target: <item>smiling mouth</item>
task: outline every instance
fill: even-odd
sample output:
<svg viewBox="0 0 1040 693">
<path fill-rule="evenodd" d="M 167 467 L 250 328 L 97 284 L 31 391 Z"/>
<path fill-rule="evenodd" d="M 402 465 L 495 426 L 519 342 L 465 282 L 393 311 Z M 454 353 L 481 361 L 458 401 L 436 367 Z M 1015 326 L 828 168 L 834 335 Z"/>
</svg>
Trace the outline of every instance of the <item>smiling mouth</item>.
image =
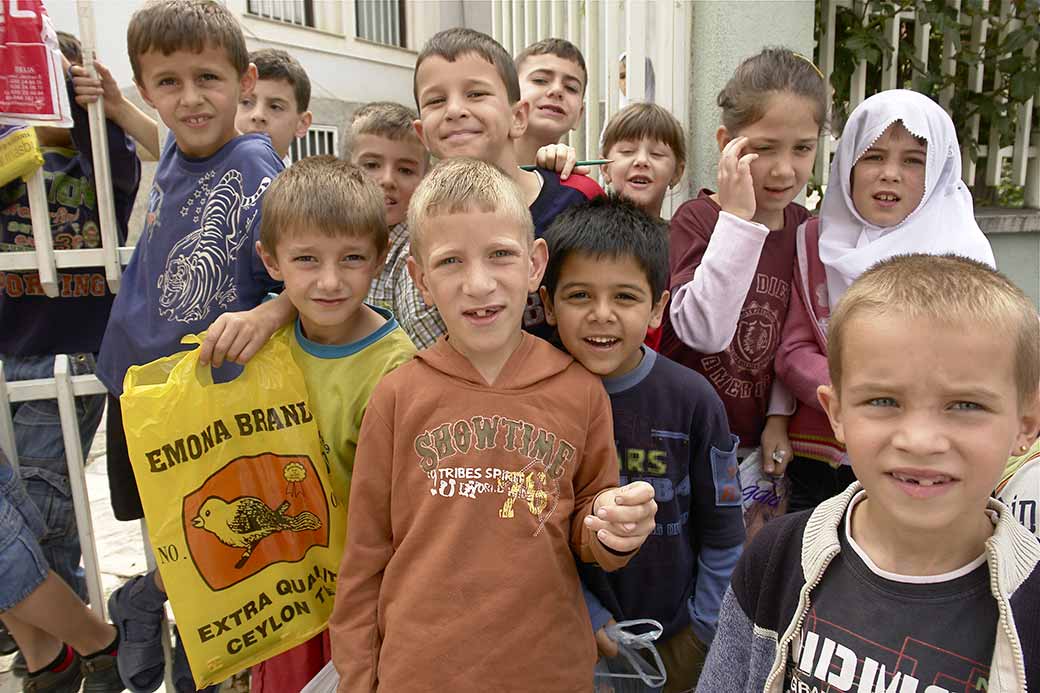
<svg viewBox="0 0 1040 693">
<path fill-rule="evenodd" d="M 544 105 L 539 107 L 539 110 L 544 111 L 558 115 L 566 115 L 566 112 L 561 108 L 557 106 L 551 105 Z"/>
<path fill-rule="evenodd" d="M 769 193 L 775 195 L 781 195 L 789 192 L 792 186 L 785 187 L 781 188 L 765 186 L 767 187 L 763 188 Z"/>
<path fill-rule="evenodd" d="M 478 131 L 458 131 L 447 134 L 445 138 L 446 140 L 451 141 L 466 140 L 475 137 L 481 133 Z"/>
<path fill-rule="evenodd" d="M 198 116 L 192 116 L 184 118 L 182 121 L 190 127 L 200 127 L 208 123 L 211 117 L 207 116 L 200 115 Z"/>
<path fill-rule="evenodd" d="M 892 203 L 898 202 L 902 199 L 899 196 L 893 193 L 877 193 L 872 197 L 876 200 L 881 202 Z"/>
<path fill-rule="evenodd" d="M 609 349 L 621 343 L 621 339 L 616 337 L 606 336 L 583 337 L 584 342 L 594 348 L 599 349 Z"/>
<path fill-rule="evenodd" d="M 653 182 L 650 178 L 643 176 L 635 176 L 628 179 L 627 182 L 631 185 L 641 186 L 645 186 L 649 185 Z"/>
<path fill-rule="evenodd" d="M 503 306 L 489 306 L 463 311 L 462 314 L 468 321 L 479 324 L 489 323 L 495 320 L 498 314 L 503 310 Z"/>
</svg>

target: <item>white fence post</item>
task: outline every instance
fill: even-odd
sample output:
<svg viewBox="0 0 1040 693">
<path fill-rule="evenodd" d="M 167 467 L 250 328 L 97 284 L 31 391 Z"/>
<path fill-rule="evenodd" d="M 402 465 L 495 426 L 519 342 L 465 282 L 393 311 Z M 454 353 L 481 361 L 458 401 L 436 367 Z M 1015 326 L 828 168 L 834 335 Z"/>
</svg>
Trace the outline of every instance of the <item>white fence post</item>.
<svg viewBox="0 0 1040 693">
<path fill-rule="evenodd" d="M 11 404 L 2 361 L 0 361 L 0 448 L 12 466 L 17 469 L 19 464 L 11 408 Z"/>
<path fill-rule="evenodd" d="M 980 50 L 985 43 L 988 31 L 988 20 L 982 16 L 977 16 L 972 23 L 970 45 L 969 50 Z M 969 186 L 973 186 L 975 182 L 976 170 L 976 161 L 971 157 L 969 148 L 965 145 L 962 149 L 962 180 Z M 983 86 L 984 72 L 984 66 L 981 61 L 977 65 L 969 67 L 967 86 L 968 90 L 976 93 L 981 92 Z M 979 144 L 980 114 L 976 113 L 970 117 L 967 123 L 967 131 L 972 141 L 977 143 L 979 156 L 983 148 Z M 950 91 L 948 100 L 942 105 L 949 112 L 952 98 L 952 91 Z M 989 0 L 982 0 L 982 7 L 983 11 L 988 9 Z M 953 75 L 953 68 L 947 68 L 946 74 Z M 954 69 L 956 64 L 954 60 Z"/>
<path fill-rule="evenodd" d="M 48 297 L 53 298 L 59 296 L 56 262 L 53 247 L 49 209 L 42 167 L 34 172 L 26 184 L 31 216 L 35 256 L 41 286 Z"/>
<path fill-rule="evenodd" d="M 102 619 L 106 617 L 105 603 L 86 485 L 84 460 L 82 451 L 80 431 L 74 394 L 67 355 L 55 356 L 54 375 L 59 413 L 64 441 L 65 453 L 86 579 L 91 606 Z"/>
</svg>

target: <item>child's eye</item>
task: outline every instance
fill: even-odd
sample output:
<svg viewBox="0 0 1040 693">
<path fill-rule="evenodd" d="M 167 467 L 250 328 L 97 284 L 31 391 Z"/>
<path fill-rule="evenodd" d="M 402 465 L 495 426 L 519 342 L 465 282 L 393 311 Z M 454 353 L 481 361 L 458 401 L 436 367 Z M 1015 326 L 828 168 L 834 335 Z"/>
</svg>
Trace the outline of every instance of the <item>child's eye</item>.
<svg viewBox="0 0 1040 693">
<path fill-rule="evenodd" d="M 220 80 L 219 76 L 212 73 L 203 73 L 200 77 L 201 80 L 205 81 L 209 81 Z"/>
<path fill-rule="evenodd" d="M 543 85 L 547 84 L 548 82 L 549 81 L 544 78 L 540 77 L 536 77 L 531 79 L 531 80 L 534 84 Z"/>
<path fill-rule="evenodd" d="M 443 258 L 437 262 L 437 266 L 444 266 L 457 264 L 461 261 L 458 257 L 452 256 Z"/>
<path fill-rule="evenodd" d="M 285 110 L 283 106 L 279 104 L 272 104 L 271 107 L 272 110 L 278 112 L 283 111 Z"/>
<path fill-rule="evenodd" d="M 921 166 L 925 165 L 925 161 L 923 159 L 916 157 L 911 157 L 906 159 L 906 163 L 913 165 L 921 165 Z"/>
<path fill-rule="evenodd" d="M 168 78 L 163 78 L 159 80 L 158 85 L 162 87 L 163 86 L 171 86 L 175 84 L 176 80 L 170 77 L 166 77 Z"/>
<path fill-rule="evenodd" d="M 578 87 L 573 85 L 570 85 L 566 87 L 567 91 L 573 94 L 578 94 L 580 91 Z"/>
<path fill-rule="evenodd" d="M 984 407 L 978 403 L 966 401 L 952 403 L 951 408 L 958 411 L 980 411 L 984 409 Z"/>
<path fill-rule="evenodd" d="M 254 103 L 251 99 L 244 99 L 240 101 L 240 106 L 241 106 L 248 109 L 253 107 Z"/>
<path fill-rule="evenodd" d="M 881 161 L 883 157 L 879 154 L 867 154 L 860 158 L 865 161 Z"/>
<path fill-rule="evenodd" d="M 755 150 L 760 152 L 769 151 L 772 147 L 769 145 L 759 145 L 754 148 Z"/>
<path fill-rule="evenodd" d="M 627 293 L 619 293 L 616 297 L 619 301 L 628 302 L 637 301 L 638 299 L 634 295 Z"/>
<path fill-rule="evenodd" d="M 481 98 L 488 95 L 488 93 L 483 91 L 471 91 L 467 93 L 467 97 L 472 99 Z"/>
<path fill-rule="evenodd" d="M 893 407 L 897 406 L 897 402 L 893 398 L 887 397 L 881 397 L 868 400 L 867 405 L 875 407 Z"/>
<path fill-rule="evenodd" d="M 811 145 L 806 144 L 803 144 L 796 146 L 796 151 L 803 153 L 808 153 L 814 151 L 815 147 Z"/>
<path fill-rule="evenodd" d="M 445 101 L 444 97 L 438 96 L 436 97 L 430 97 L 427 101 L 423 103 L 423 108 L 426 108 L 439 105 Z"/>
<path fill-rule="evenodd" d="M 565 299 L 574 301 L 587 299 L 589 296 L 588 292 L 581 290 L 577 290 L 579 291 L 574 291 L 566 295 Z"/>
<path fill-rule="evenodd" d="M 403 167 L 398 169 L 399 173 L 406 176 L 411 176 L 415 174 L 415 171 L 412 169 Z"/>
<path fill-rule="evenodd" d="M 492 252 L 491 257 L 500 259 L 512 257 L 516 255 L 515 251 L 504 249 L 499 249 Z"/>
<path fill-rule="evenodd" d="M 345 261 L 349 263 L 361 263 L 365 262 L 367 258 L 365 256 L 358 254 L 349 254 L 344 257 Z"/>
<path fill-rule="evenodd" d="M 294 257 L 292 261 L 302 263 L 307 263 L 315 261 L 315 257 L 310 255 L 300 255 Z"/>
<path fill-rule="evenodd" d="M 361 163 L 361 167 L 366 170 L 375 170 L 379 168 L 379 164 L 374 161 L 366 161 Z"/>
</svg>

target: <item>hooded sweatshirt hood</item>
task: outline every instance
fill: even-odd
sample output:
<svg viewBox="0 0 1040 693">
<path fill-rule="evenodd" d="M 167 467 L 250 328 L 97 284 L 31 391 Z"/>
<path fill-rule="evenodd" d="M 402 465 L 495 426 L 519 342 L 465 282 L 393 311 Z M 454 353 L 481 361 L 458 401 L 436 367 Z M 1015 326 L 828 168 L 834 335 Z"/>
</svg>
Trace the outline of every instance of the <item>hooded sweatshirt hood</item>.
<svg viewBox="0 0 1040 693">
<path fill-rule="evenodd" d="M 447 336 L 441 338 L 429 348 L 418 353 L 417 359 L 445 375 L 485 391 L 500 391 L 521 390 L 536 386 L 546 380 L 562 373 L 570 367 L 578 367 L 572 356 L 557 349 L 544 340 L 523 332 L 521 342 L 507 361 L 493 384 L 488 384 L 470 361 L 452 346 Z"/>
</svg>

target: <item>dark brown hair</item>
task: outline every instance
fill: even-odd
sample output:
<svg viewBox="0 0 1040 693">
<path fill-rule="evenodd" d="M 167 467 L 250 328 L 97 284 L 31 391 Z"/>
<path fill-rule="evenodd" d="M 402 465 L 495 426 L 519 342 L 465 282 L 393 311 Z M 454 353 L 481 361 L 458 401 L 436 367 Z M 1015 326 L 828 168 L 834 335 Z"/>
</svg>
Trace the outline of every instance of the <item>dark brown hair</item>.
<svg viewBox="0 0 1040 693">
<path fill-rule="evenodd" d="M 424 152 L 419 162 L 423 165 L 423 170 L 429 168 L 429 154 L 418 137 L 414 127 L 414 122 L 418 115 L 412 109 L 397 102 L 369 102 L 355 112 L 350 127 L 347 146 L 348 156 L 353 156 L 357 138 L 362 135 L 372 135 L 395 141 L 407 140 L 417 145 Z"/>
<path fill-rule="evenodd" d="M 587 83 L 588 73 L 583 55 L 578 47 L 569 41 L 559 38 L 547 38 L 530 45 L 518 54 L 514 60 L 515 68 L 519 71 L 524 61 L 534 56 L 541 55 L 552 55 L 575 63 L 582 70 L 582 91 L 583 95 Z"/>
<path fill-rule="evenodd" d="M 681 124 L 671 113 L 661 106 L 651 103 L 637 102 L 625 107 L 612 118 L 605 129 L 603 137 L 602 154 L 606 159 L 611 148 L 619 141 L 649 139 L 661 142 L 671 148 L 678 165 L 684 165 L 686 160 L 685 137 Z"/>
<path fill-rule="evenodd" d="M 790 93 L 810 100 L 814 106 L 814 118 L 821 131 L 826 126 L 827 108 L 827 96 L 823 76 L 811 60 L 786 48 L 770 47 L 743 61 L 717 97 L 717 104 L 722 110 L 722 123 L 732 135 L 764 117 L 771 94 Z"/>
<path fill-rule="evenodd" d="M 494 66 L 506 88 L 508 100 L 511 105 L 516 103 L 521 99 L 519 82 L 515 65 L 512 59 L 502 46 L 492 36 L 470 29 L 458 27 L 439 32 L 429 39 L 417 57 L 413 79 L 413 94 L 416 101 L 417 108 L 421 113 L 421 107 L 418 102 L 418 90 L 417 77 L 419 68 L 426 59 L 436 56 L 453 63 L 462 55 L 475 54 Z"/>
<path fill-rule="evenodd" d="M 135 81 L 140 81 L 140 56 L 151 51 L 157 51 L 166 56 L 180 50 L 202 52 L 208 45 L 224 49 L 230 63 L 240 76 L 248 70 L 249 56 L 244 37 L 237 21 L 227 8 L 214 0 L 153 0 L 133 14 L 127 32 L 127 48 Z"/>
<path fill-rule="evenodd" d="M 63 31 L 56 31 L 58 41 L 60 50 L 64 57 L 73 65 L 82 65 L 83 61 L 82 52 L 82 45 L 78 38 L 73 35 Z"/>
<path fill-rule="evenodd" d="M 258 73 L 258 80 L 283 80 L 292 86 L 298 114 L 308 110 L 311 93 L 311 84 L 306 72 L 300 63 L 292 56 L 284 50 L 270 48 L 266 48 L 249 53 L 249 61 L 256 65 Z"/>
</svg>

